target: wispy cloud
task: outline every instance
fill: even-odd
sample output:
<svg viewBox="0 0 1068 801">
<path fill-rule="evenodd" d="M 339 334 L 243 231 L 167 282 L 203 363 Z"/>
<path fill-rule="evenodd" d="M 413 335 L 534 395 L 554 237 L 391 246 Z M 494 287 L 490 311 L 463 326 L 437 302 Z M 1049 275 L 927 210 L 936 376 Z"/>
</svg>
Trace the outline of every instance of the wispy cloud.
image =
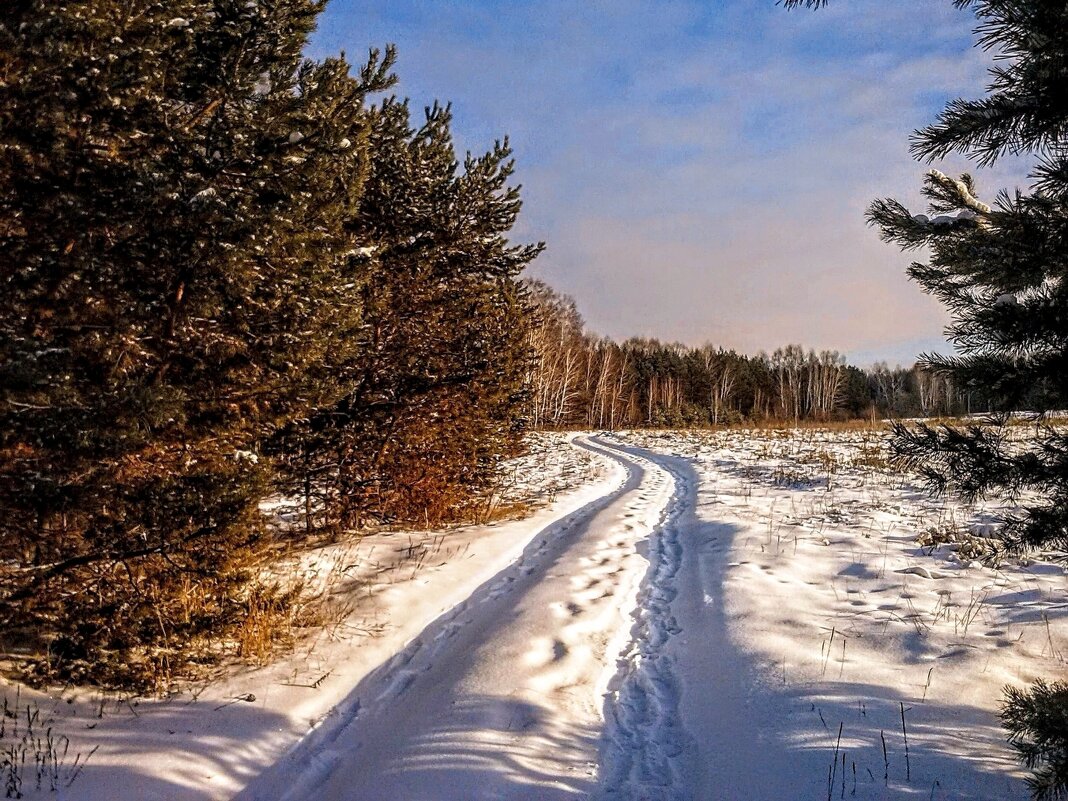
<svg viewBox="0 0 1068 801">
<path fill-rule="evenodd" d="M 319 52 L 358 51 L 391 40 L 399 44 L 401 89 L 418 107 L 437 97 L 454 101 L 459 145 L 478 151 L 506 132 L 516 148 L 526 205 L 520 235 L 550 244 L 533 271 L 577 298 L 593 328 L 616 337 L 639 334 L 755 350 L 793 341 L 903 362 L 939 342 L 945 313 L 904 277 L 908 258 L 880 242 L 863 221 L 864 208 L 875 196 L 892 195 L 920 206 L 917 190 L 923 170 L 908 154 L 908 132 L 932 119 L 948 97 L 980 93 L 989 56 L 971 47 L 972 18 L 945 1 L 841 2 L 818 14 L 785 12 L 769 0 L 682 2 L 549 0 L 535 3 L 335 0 L 314 43 Z M 1008 164 L 982 179 L 998 187 L 1018 180 L 1018 165 Z"/>
</svg>

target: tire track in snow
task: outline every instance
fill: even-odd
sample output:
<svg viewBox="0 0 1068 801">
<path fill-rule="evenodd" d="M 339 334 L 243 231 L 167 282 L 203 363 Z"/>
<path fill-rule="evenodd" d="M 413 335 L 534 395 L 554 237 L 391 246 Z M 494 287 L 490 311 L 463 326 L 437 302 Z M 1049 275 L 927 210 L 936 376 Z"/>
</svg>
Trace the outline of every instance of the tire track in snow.
<svg viewBox="0 0 1068 801">
<path fill-rule="evenodd" d="M 298 747 L 246 790 L 241 799 L 350 799 L 354 791 L 360 799 L 472 798 L 572 799 L 590 797 L 598 747 L 600 696 L 593 691 L 598 668 L 611 661 L 627 638 L 625 621 L 615 642 L 608 642 L 612 619 L 621 619 L 632 605 L 645 567 L 633 551 L 634 538 L 649 532 L 659 518 L 669 483 L 665 472 L 612 448 L 579 440 L 574 444 L 616 461 L 625 475 L 618 486 L 537 533 L 518 559 L 437 619 L 355 687 L 348 699 Z M 569 730 L 572 714 L 582 718 L 581 707 L 588 707 L 589 729 Z M 630 579 L 619 570 L 633 558 Z M 630 586 L 627 599 L 618 597 Z"/>
<path fill-rule="evenodd" d="M 675 488 L 657 524 L 647 538 L 647 557 L 650 564 L 638 596 L 630 642 L 620 658 L 605 701 L 605 729 L 602 739 L 599 798 L 603 801 L 683 801 L 692 797 L 686 787 L 686 761 L 692 739 L 683 726 L 680 710 L 681 687 L 667 645 L 681 630 L 671 609 L 678 592 L 675 581 L 682 566 L 683 546 L 677 525 L 692 497 L 692 488 L 683 476 L 645 457 L 640 451 L 598 439 L 598 445 L 622 454 L 670 477 Z"/>
</svg>

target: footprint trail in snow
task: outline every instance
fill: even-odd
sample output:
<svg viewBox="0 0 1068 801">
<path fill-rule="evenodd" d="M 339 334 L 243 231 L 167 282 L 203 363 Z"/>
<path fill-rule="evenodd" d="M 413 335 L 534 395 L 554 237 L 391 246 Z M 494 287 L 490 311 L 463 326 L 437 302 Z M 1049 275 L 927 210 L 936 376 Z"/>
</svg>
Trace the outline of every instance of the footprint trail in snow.
<svg viewBox="0 0 1068 801">
<path fill-rule="evenodd" d="M 442 616 L 356 688 L 346 710 L 287 759 L 289 766 L 259 778 L 241 797 L 247 799 L 358 798 L 362 801 L 439 801 L 484 799 L 686 799 L 675 762 L 683 756 L 687 740 L 678 716 L 679 691 L 672 677 L 671 660 L 657 653 L 679 629 L 671 614 L 672 581 L 681 561 L 681 545 L 672 526 L 680 496 L 672 475 L 652 461 L 604 440 L 591 439 L 578 444 L 624 466 L 627 475 L 621 486 L 536 535 L 518 560 Z M 277 782 L 299 762 L 309 766 L 296 782 Z"/>
<path fill-rule="evenodd" d="M 679 712 L 680 688 L 672 658 L 663 647 L 681 631 L 670 606 L 676 597 L 675 580 L 682 563 L 682 547 L 677 526 L 687 487 L 675 476 L 670 480 L 673 491 L 649 537 L 639 544 L 640 551 L 647 556 L 649 566 L 632 615 L 634 622 L 626 651 L 619 657 L 619 670 L 610 683 L 605 705 L 606 724 L 602 744 L 599 798 L 641 801 L 673 801 L 691 798 L 681 758 L 689 751 L 690 738 L 684 730 Z M 664 471 L 631 452 L 630 457 L 654 470 Z"/>
</svg>

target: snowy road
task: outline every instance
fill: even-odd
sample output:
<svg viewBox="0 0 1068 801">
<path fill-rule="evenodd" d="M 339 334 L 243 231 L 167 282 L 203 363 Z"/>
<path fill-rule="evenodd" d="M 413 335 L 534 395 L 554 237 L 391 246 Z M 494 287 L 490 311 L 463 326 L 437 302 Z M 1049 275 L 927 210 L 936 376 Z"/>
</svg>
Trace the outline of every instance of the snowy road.
<svg viewBox="0 0 1068 801">
<path fill-rule="evenodd" d="M 71 742 L 71 754 L 93 757 L 70 788 L 27 796 L 72 801 L 137 798 L 147 801 L 345 801 L 476 801 L 492 799 L 622 801 L 794 801 L 848 797 L 865 801 L 1023 801 L 1029 793 L 997 722 L 996 705 L 1002 686 L 1057 674 L 1068 660 L 1068 576 L 1061 565 L 1033 560 L 991 569 L 965 559 L 959 545 L 919 545 L 918 535 L 988 514 L 932 501 L 878 461 L 878 433 L 724 431 L 715 433 L 629 432 L 609 438 L 568 435 L 517 474 L 520 481 L 572 474 L 563 491 L 540 490 L 546 499 L 528 517 L 441 532 L 385 531 L 302 555 L 300 566 L 329 582 L 345 614 L 276 663 L 241 670 L 188 694 L 139 701 L 77 688 L 54 695 L 23 687 L 5 697 L 34 704 Z"/>
<path fill-rule="evenodd" d="M 714 506 L 719 502 L 713 487 L 701 485 L 692 460 L 618 445 L 613 450 L 670 476 L 675 490 L 646 546 L 639 543 L 640 551 L 649 550 L 650 568 L 639 597 L 631 645 L 605 705 L 607 723 L 600 781 L 595 798 L 631 801 L 711 801 L 715 799 L 770 801 L 798 798 L 797 777 L 783 768 L 792 762 L 781 744 L 761 730 L 750 708 L 750 694 L 762 681 L 756 669 L 732 644 L 723 596 L 731 546 L 738 527 L 698 517 L 698 503 Z"/>
<path fill-rule="evenodd" d="M 686 463 L 595 438 L 578 444 L 622 462 L 628 473 L 623 485 L 535 537 L 520 559 L 428 627 L 410 645 L 355 688 L 353 714 L 334 723 L 253 784 L 241 798 L 266 800 L 310 798 L 409 801 L 496 799 L 701 799 L 702 751 L 681 710 L 687 675 L 714 666 L 721 650 L 718 631 L 702 624 L 701 635 L 684 644 L 686 624 L 716 615 L 687 547 L 715 556 L 718 532 L 695 524 L 696 477 Z M 675 603 L 681 586 L 686 603 Z M 686 703 L 700 713 L 701 703 Z"/>
</svg>

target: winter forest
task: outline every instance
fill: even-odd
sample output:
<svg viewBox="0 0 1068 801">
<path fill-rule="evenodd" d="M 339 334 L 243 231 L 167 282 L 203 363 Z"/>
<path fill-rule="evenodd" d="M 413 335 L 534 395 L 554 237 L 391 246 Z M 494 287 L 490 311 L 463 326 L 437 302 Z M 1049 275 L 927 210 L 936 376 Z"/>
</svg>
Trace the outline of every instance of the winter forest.
<svg viewBox="0 0 1068 801">
<path fill-rule="evenodd" d="M 819 799 L 1068 799 L 1068 8 L 1062 0 L 939 0 L 935 19 L 964 35 L 965 59 L 978 59 L 983 80 L 958 99 L 928 71 L 923 127 L 891 132 L 909 151 L 914 184 L 887 185 L 854 215 L 878 248 L 907 257 L 899 271 L 946 316 L 944 347 L 895 358 L 856 359 L 821 332 L 815 317 L 778 342 L 772 301 L 755 312 L 764 347 L 718 337 L 710 297 L 707 335 L 685 338 L 603 312 L 615 287 L 584 295 L 545 264 L 564 225 L 532 225 L 523 152 L 530 150 L 537 204 L 549 169 L 536 142 L 558 134 L 523 122 L 474 143 L 460 103 L 407 95 L 404 48 L 344 29 L 358 59 L 324 46 L 341 20 L 390 20 L 403 40 L 426 14 L 531 15 L 563 30 L 589 14 L 544 2 L 519 12 L 493 3 L 398 5 L 358 0 L 9 0 L 0 18 L 0 783 L 6 798 L 285 799 L 704 801 Z M 792 37 L 840 35 L 868 14 L 861 0 L 733 1 L 687 13 L 746 17 Z M 674 110 L 651 126 L 680 125 L 696 99 L 657 77 Z M 596 29 L 651 12 L 673 33 L 675 0 L 661 8 L 614 9 Z M 465 60 L 443 46 L 411 54 L 444 73 Z M 1016 186 L 986 185 L 1005 162 L 1024 165 Z"/>
</svg>

